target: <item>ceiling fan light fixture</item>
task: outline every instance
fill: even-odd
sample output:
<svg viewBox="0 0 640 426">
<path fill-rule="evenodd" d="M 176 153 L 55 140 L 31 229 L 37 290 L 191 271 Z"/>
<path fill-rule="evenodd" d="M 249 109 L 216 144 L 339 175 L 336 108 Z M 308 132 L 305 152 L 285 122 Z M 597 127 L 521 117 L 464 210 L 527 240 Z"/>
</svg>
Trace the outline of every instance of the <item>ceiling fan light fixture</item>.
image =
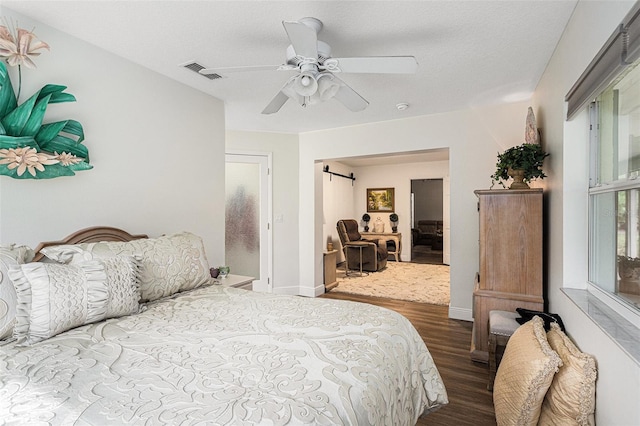
<svg viewBox="0 0 640 426">
<path fill-rule="evenodd" d="M 306 98 L 305 99 L 306 104 L 309 105 L 315 105 L 320 103 L 323 101 L 320 97 L 319 93 L 317 92 L 312 95 Z"/>
<path fill-rule="evenodd" d="M 418 64 L 414 56 L 387 56 L 331 58 L 331 46 L 317 38 L 322 27 L 322 22 L 315 18 L 303 18 L 297 21 L 281 21 L 290 43 L 286 50 L 287 63 L 278 67 L 267 67 L 261 66 L 226 68 L 236 71 L 262 69 L 299 70 L 299 74 L 289 79 L 282 88 L 263 110 L 262 114 L 274 114 L 290 99 L 302 106 L 317 104 L 334 98 L 352 112 L 358 112 L 367 108 L 369 102 L 333 73 L 407 74 L 417 72 Z M 409 105 L 405 103 L 396 105 L 399 110 L 405 110 Z"/>
<path fill-rule="evenodd" d="M 300 83 L 301 85 L 306 87 L 310 86 L 313 80 L 313 78 L 309 76 L 305 75 L 300 78 Z"/>
<path fill-rule="evenodd" d="M 334 97 L 340 88 L 341 87 L 340 83 L 335 80 L 333 76 L 329 73 L 320 73 L 317 80 L 318 84 L 318 89 L 317 91 L 321 100 L 326 101 Z"/>
<path fill-rule="evenodd" d="M 288 81 L 286 85 L 280 91 L 300 105 L 304 105 L 305 101 L 304 96 L 298 94 L 295 88 L 296 78 L 294 77 Z"/>
<path fill-rule="evenodd" d="M 309 71 L 303 71 L 300 75 L 296 77 L 293 84 L 293 88 L 298 95 L 305 97 L 309 97 L 316 93 L 318 89 L 318 83 L 315 76 L 313 72 Z"/>
</svg>

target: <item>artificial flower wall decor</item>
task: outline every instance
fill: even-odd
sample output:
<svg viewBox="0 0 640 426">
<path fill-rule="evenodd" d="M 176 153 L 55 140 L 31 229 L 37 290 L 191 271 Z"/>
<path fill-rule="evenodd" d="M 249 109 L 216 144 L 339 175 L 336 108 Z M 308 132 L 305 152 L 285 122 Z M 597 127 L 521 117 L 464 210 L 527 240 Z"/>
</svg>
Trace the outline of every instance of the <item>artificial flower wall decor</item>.
<svg viewBox="0 0 640 426">
<path fill-rule="evenodd" d="M 21 67 L 36 68 L 32 58 L 40 54 L 38 50 L 50 48 L 47 44 L 37 39 L 34 33 L 20 28 L 14 30 L 8 26 L 0 26 L 0 55 L 10 67 L 17 67 L 18 79 L 17 95 L 12 85 L 7 67 L 4 62 L 0 61 L 0 174 L 19 179 L 44 179 L 74 175 L 76 171 L 90 169 L 88 150 L 82 143 L 84 139 L 83 127 L 79 122 L 71 119 L 49 123 L 43 123 L 46 110 L 49 104 L 76 101 L 75 96 L 64 92 L 66 86 L 47 84 L 20 105 L 22 78 Z"/>
</svg>

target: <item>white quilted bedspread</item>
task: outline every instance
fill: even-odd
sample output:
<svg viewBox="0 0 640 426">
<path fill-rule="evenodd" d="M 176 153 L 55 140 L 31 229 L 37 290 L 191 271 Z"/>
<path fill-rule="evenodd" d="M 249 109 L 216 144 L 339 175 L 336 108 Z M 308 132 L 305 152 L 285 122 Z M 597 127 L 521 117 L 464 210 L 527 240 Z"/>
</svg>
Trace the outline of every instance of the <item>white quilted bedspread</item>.
<svg viewBox="0 0 640 426">
<path fill-rule="evenodd" d="M 28 347 L 0 346 L 0 424 L 43 424 L 104 425 L 137 424 L 159 425 L 170 424 L 326 425 L 345 424 L 413 425 L 419 416 L 447 403 L 447 395 L 441 378 L 423 341 L 408 320 L 394 312 L 371 305 L 325 299 L 263 294 L 213 285 L 149 304 L 143 313 L 77 328 Z"/>
</svg>

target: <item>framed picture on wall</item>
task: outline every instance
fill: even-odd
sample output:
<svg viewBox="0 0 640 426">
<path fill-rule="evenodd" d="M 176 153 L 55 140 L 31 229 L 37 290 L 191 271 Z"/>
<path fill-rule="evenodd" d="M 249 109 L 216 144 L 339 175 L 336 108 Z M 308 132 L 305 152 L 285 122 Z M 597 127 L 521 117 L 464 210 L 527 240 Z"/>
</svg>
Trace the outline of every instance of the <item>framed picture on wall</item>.
<svg viewBox="0 0 640 426">
<path fill-rule="evenodd" d="M 367 212 L 394 212 L 394 188 L 367 188 Z"/>
</svg>

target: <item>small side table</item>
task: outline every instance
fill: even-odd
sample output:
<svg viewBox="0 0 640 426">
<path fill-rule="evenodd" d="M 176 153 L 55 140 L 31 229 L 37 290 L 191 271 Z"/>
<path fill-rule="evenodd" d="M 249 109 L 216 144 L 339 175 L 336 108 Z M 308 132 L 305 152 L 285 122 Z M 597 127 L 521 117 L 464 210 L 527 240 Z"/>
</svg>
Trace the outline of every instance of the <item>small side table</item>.
<svg viewBox="0 0 640 426">
<path fill-rule="evenodd" d="M 363 249 L 372 243 L 366 242 L 357 242 L 352 242 L 346 243 L 345 248 L 345 264 L 346 262 L 345 271 L 345 276 L 362 276 L 370 274 L 362 269 L 363 263 Z M 359 271 L 354 269 L 349 269 L 349 253 L 354 249 L 359 249 Z"/>
<path fill-rule="evenodd" d="M 217 278 L 216 280 L 220 285 L 228 287 L 241 288 L 241 289 L 252 290 L 253 280 L 254 282 L 254 277 L 245 276 L 239 275 L 230 274 L 225 278 Z"/>
<path fill-rule="evenodd" d="M 329 291 L 338 285 L 337 278 L 336 270 L 337 258 L 337 250 L 332 250 L 324 253 L 324 279 L 325 291 Z"/>
</svg>

